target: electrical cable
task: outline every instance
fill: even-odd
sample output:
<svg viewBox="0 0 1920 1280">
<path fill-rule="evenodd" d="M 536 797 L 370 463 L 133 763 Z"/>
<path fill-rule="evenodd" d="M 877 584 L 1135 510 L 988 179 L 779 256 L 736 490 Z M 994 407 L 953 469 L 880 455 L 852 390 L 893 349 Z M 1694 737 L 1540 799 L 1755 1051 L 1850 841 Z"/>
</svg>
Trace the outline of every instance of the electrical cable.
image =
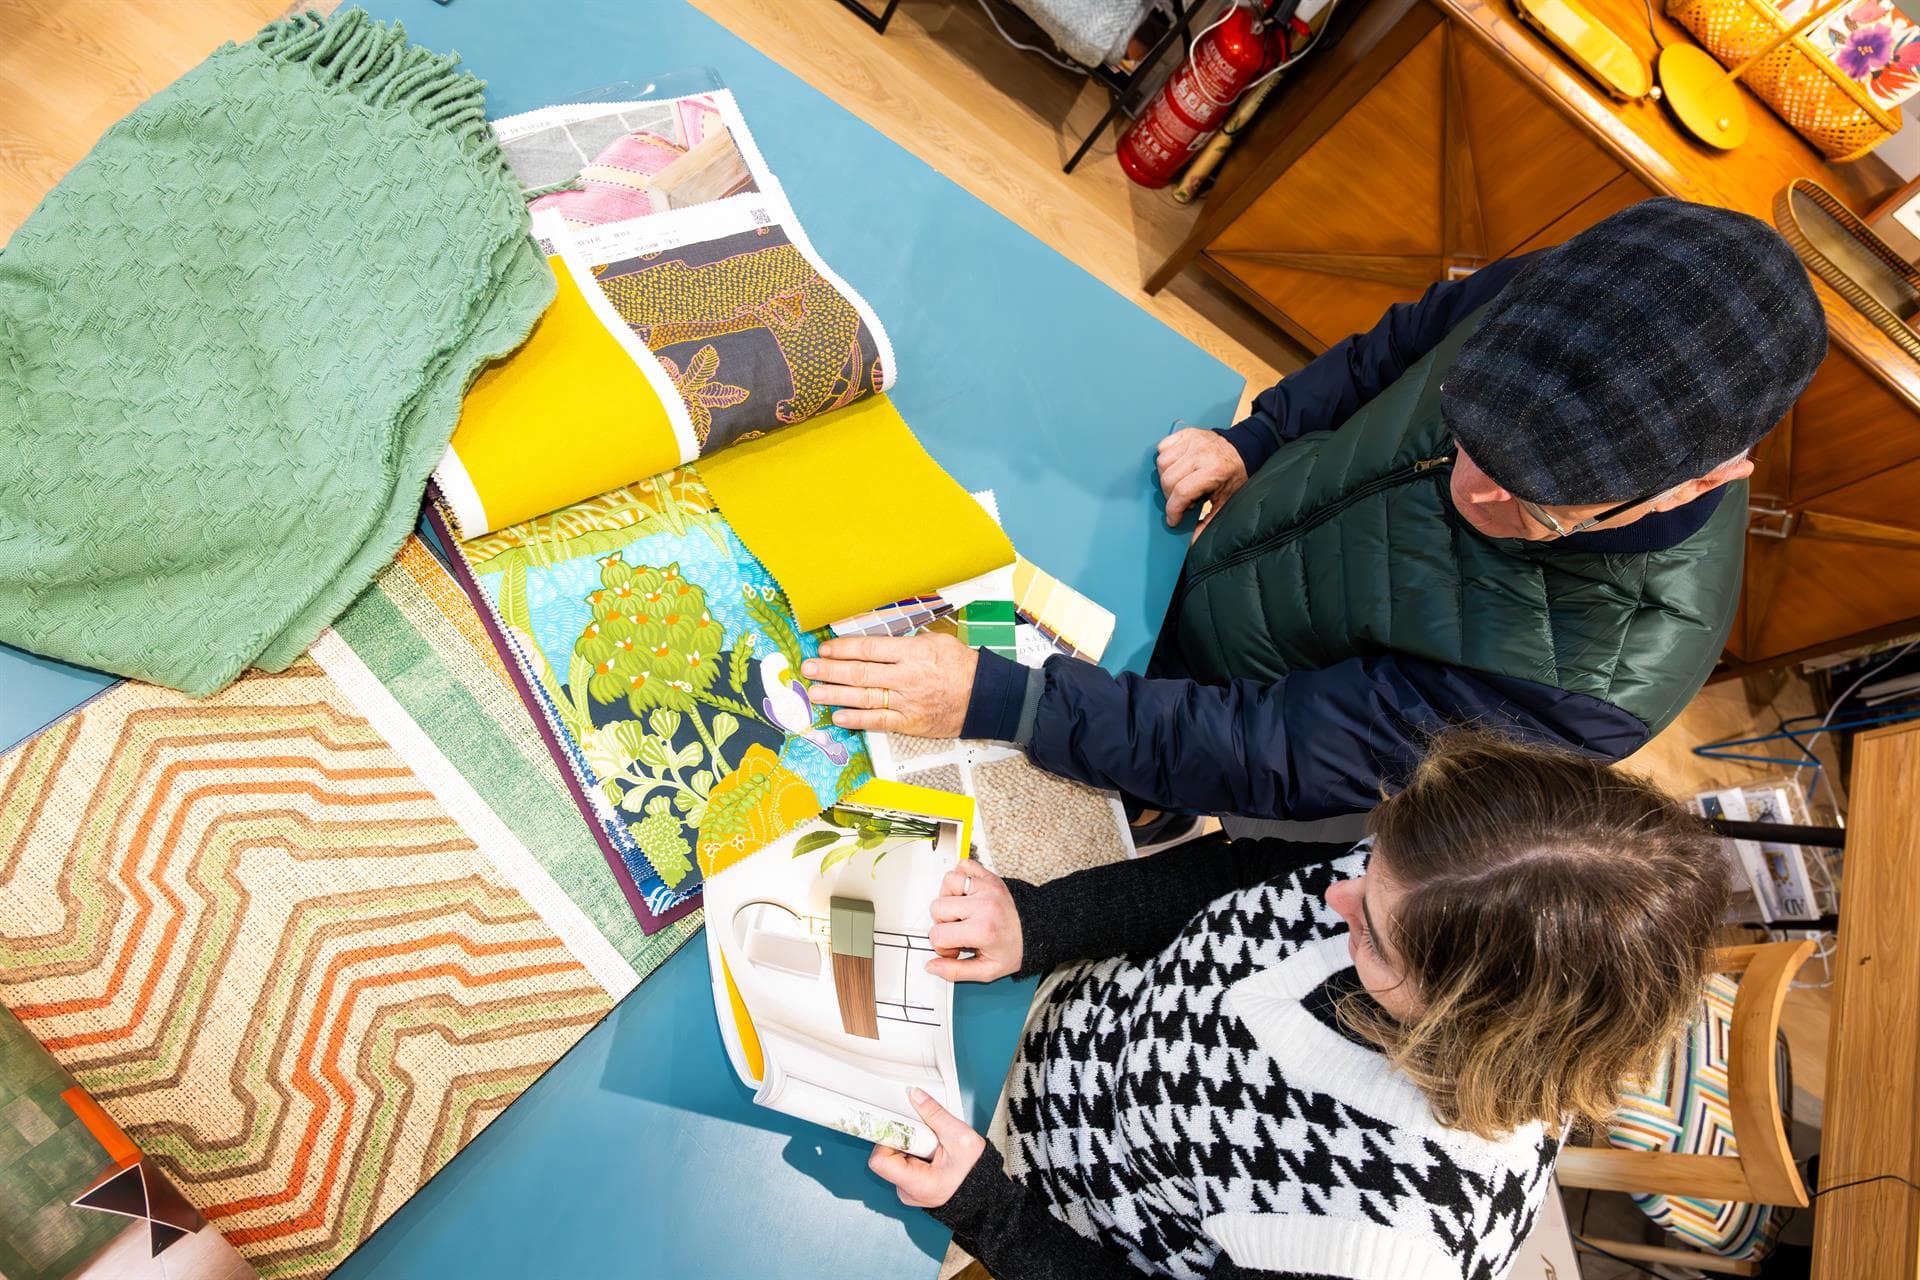
<svg viewBox="0 0 1920 1280">
<path fill-rule="evenodd" d="M 1823 1196 L 1832 1192 L 1862 1185 L 1888 1180 L 1900 1182 L 1912 1189 L 1920 1190 L 1920 1184 L 1897 1174 L 1884 1173 L 1839 1183 L 1826 1188 L 1815 1190 L 1809 1197 L 1809 1206 Z M 1800 1211 L 1798 1207 L 1790 1207 L 1782 1218 L 1775 1237 L 1783 1233 Z M 1800 1172 L 1804 1178 L 1808 1170 L 1802 1168 Z M 1796 1165 L 1806 1163 L 1797 1161 Z"/>
<path fill-rule="evenodd" d="M 1815 952 L 1808 957 L 1808 963 L 1818 961 L 1827 977 L 1822 981 L 1803 981 L 1796 978 L 1790 985 L 1796 989 L 1823 990 L 1833 986 L 1832 957 L 1837 953 L 1837 933 L 1823 932 L 1819 935 Z M 1829 860 L 1829 851 L 1822 849 L 1812 849 L 1810 860 L 1824 884 L 1815 890 L 1817 905 L 1821 905 L 1822 890 L 1824 890 L 1824 904 L 1820 909 L 1837 913 L 1839 906 L 1839 887 Z"/>
<path fill-rule="evenodd" d="M 1809 1207 L 1821 1197 L 1836 1191 L 1883 1181 L 1896 1181 L 1915 1191 L 1920 1191 L 1920 1183 L 1898 1174 L 1882 1173 L 1838 1183 L 1812 1192 L 1809 1198 Z M 1585 1237 L 1586 1204 L 1583 1204 L 1579 1230 L 1572 1234 L 1577 1245 L 1595 1254 L 1660 1280 L 1665 1280 L 1658 1273 L 1625 1258 L 1614 1254 L 1596 1245 Z M 1795 1208 L 1788 1210 L 1778 1229 L 1781 1233 L 1799 1210 Z M 1592 1191 L 1588 1189 L 1588 1202 Z"/>
<path fill-rule="evenodd" d="M 1810 1201 L 1816 1201 L 1822 1196 L 1841 1190 L 1857 1186 L 1883 1181 L 1896 1181 L 1915 1191 L 1920 1191 L 1920 1183 L 1898 1174 L 1882 1173 L 1839 1183 L 1817 1190 L 1810 1197 Z"/>
<path fill-rule="evenodd" d="M 1800 722 L 1815 722 L 1815 716 L 1809 715 L 1780 718 L 1777 729 L 1764 734 L 1715 741 L 1694 747 L 1691 753 L 1701 758 L 1746 763 L 1812 768 L 1818 767 L 1818 757 L 1811 757 L 1805 746 L 1807 729 Z M 1902 704 L 1895 710 L 1850 716 L 1826 722 L 1828 729 L 1838 731 L 1866 728 L 1920 718 L 1920 701 Z M 1734 751 L 1734 747 L 1755 746 L 1782 740 L 1791 741 L 1801 754 L 1797 756 L 1755 755 Z"/>
<path fill-rule="evenodd" d="M 1186 60 L 1189 72 L 1194 76 L 1194 89 L 1216 107 L 1230 108 L 1237 99 L 1238 95 L 1223 103 L 1212 98 L 1198 74 L 1197 61 L 1197 51 L 1204 38 L 1229 19 L 1240 6 L 1237 1 L 1228 5 L 1216 19 L 1194 36 L 1188 48 Z"/>
<path fill-rule="evenodd" d="M 1224 103 L 1211 97 L 1197 71 L 1197 48 L 1204 37 L 1228 19 L 1239 5 L 1231 3 L 1221 15 L 1195 36 L 1187 54 L 1187 60 L 1195 89 L 1215 107 L 1230 109 L 1243 97 L 1274 76 L 1296 64 L 1316 46 L 1322 33 L 1327 29 L 1340 0 L 1333 0 L 1322 11 L 1321 22 L 1299 52 L 1283 59 Z"/>
<path fill-rule="evenodd" d="M 1855 679 L 1839 696 L 1831 701 L 1829 710 L 1810 731 L 1800 726 L 1801 722 L 1814 720 L 1811 715 L 1780 718 L 1775 733 L 1694 749 L 1702 757 L 1792 765 L 1796 782 L 1807 769 L 1814 770 L 1814 779 L 1806 787 L 1807 798 L 1812 801 L 1821 781 L 1827 782 L 1829 798 L 1837 813 L 1840 809 L 1839 797 L 1814 748 L 1820 738 L 1833 729 L 1848 730 L 1907 720 L 1920 714 L 1920 706 L 1902 706 L 1883 713 L 1870 713 L 1864 708 L 1835 723 L 1835 719 L 1850 697 L 1869 680 L 1895 663 L 1920 644 L 1920 638 L 1907 643 Z M 1714 749 L 1718 745 L 1729 746 L 1750 745 L 1783 739 L 1789 741 L 1802 753 L 1799 761 L 1777 757 L 1745 757 Z"/>
<path fill-rule="evenodd" d="M 1338 8 L 1339 0 L 1333 0 L 1322 10 L 1320 26 L 1314 30 L 1307 42 L 1298 53 L 1286 58 L 1247 86 L 1241 96 L 1254 90 L 1267 80 L 1299 62 L 1316 46 L 1322 33 L 1327 30 L 1334 12 Z"/>
<path fill-rule="evenodd" d="M 1804 745 L 1796 742 L 1809 757 L 1813 757 L 1812 747 L 1827 730 L 1834 716 L 1852 695 L 1870 679 L 1905 656 L 1920 644 L 1919 638 L 1905 644 L 1880 663 L 1861 675 L 1837 698 L 1833 700 L 1819 727 Z M 1830 778 L 1826 778 L 1830 797 L 1838 810 L 1838 796 Z M 1823 770 L 1815 776 L 1814 786 L 1826 776 Z M 1818 759 L 1814 756 L 1814 764 L 1818 766 Z M 1796 782 L 1800 772 L 1796 769 Z"/>
</svg>

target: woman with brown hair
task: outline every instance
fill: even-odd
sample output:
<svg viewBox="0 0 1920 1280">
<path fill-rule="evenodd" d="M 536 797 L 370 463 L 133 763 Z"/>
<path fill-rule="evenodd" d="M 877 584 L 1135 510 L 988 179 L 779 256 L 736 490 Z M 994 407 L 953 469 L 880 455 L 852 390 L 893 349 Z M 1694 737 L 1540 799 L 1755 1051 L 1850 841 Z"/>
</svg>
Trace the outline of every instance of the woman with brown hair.
<svg viewBox="0 0 1920 1280">
<path fill-rule="evenodd" d="M 1405 788 L 1373 811 L 1370 840 L 1355 848 L 1224 840 L 1027 886 L 963 863 L 934 904 L 934 972 L 962 981 L 1052 971 L 1038 991 L 1008 1089 L 1003 1153 L 921 1094 L 912 1101 L 942 1140 L 930 1161 L 877 1147 L 870 1165 L 910 1203 L 930 1209 L 999 1280 L 1073 1276 L 1495 1278 L 1507 1270 L 1543 1199 L 1564 1124 L 1611 1113 L 1621 1084 L 1648 1073 L 1696 1001 L 1727 895 L 1725 866 L 1702 825 L 1649 783 L 1590 760 L 1470 734 L 1440 737 Z"/>
</svg>

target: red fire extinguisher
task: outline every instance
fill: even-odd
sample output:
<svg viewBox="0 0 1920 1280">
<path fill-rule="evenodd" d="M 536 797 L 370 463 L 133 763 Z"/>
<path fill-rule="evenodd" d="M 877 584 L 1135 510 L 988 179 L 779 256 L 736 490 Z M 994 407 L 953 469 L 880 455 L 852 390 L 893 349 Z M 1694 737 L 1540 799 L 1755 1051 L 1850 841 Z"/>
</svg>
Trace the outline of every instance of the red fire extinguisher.
<svg viewBox="0 0 1920 1280">
<path fill-rule="evenodd" d="M 1117 159 L 1129 178 L 1147 188 L 1164 188 L 1226 117 L 1237 97 L 1272 66 L 1277 59 L 1276 38 L 1286 24 L 1269 25 L 1253 7 L 1236 6 L 1200 39 L 1123 135 L 1117 149 Z"/>
</svg>

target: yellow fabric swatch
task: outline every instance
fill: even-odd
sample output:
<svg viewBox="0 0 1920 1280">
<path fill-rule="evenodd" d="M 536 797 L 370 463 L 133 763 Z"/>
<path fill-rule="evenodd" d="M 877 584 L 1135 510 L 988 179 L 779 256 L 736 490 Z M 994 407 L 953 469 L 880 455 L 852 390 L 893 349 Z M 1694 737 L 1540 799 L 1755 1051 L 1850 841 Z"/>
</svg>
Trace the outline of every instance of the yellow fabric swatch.
<svg viewBox="0 0 1920 1280">
<path fill-rule="evenodd" d="M 439 477 L 465 538 L 503 528 L 671 468 L 682 460 L 665 406 L 647 377 L 590 308 L 561 259 L 549 258 L 558 286 L 556 299 L 519 351 L 489 367 L 469 390 L 451 444 L 451 459 L 465 475 L 469 491 L 463 495 L 457 471 L 444 462 Z"/>
<path fill-rule="evenodd" d="M 1006 535 L 973 498 L 929 456 L 886 396 L 875 396 L 848 407 L 753 440 L 742 441 L 698 462 L 697 467 L 722 515 L 784 589 L 801 628 L 810 630 L 893 601 L 962 581 L 1011 563 L 1015 552 Z M 858 523 L 815 508 L 825 501 Z"/>
</svg>

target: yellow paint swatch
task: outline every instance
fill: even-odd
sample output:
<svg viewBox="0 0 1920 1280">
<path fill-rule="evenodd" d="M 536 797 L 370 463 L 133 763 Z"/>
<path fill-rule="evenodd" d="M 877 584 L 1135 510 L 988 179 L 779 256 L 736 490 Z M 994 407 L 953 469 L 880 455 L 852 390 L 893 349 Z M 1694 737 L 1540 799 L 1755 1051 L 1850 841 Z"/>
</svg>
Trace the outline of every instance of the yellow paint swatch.
<svg viewBox="0 0 1920 1280">
<path fill-rule="evenodd" d="M 698 468 L 723 516 L 784 589 L 800 626 L 808 629 L 999 568 L 1015 560 L 1012 543 L 975 500 L 928 455 L 886 396 L 875 396 L 848 407 L 753 440 L 740 442 L 699 462 Z"/>
<path fill-rule="evenodd" d="M 1116 621 L 1113 614 L 1022 557 L 1015 562 L 1013 576 L 1016 607 L 1034 622 L 1049 639 L 1065 646 L 1088 661 L 1099 662 L 1112 635 Z"/>
<path fill-rule="evenodd" d="M 675 466 L 682 459 L 665 406 L 644 372 L 595 315 L 562 261 L 550 258 L 558 285 L 556 298 L 525 343 L 512 356 L 489 367 L 468 391 L 448 457 L 436 473 L 465 538 L 512 525 Z"/>
</svg>

